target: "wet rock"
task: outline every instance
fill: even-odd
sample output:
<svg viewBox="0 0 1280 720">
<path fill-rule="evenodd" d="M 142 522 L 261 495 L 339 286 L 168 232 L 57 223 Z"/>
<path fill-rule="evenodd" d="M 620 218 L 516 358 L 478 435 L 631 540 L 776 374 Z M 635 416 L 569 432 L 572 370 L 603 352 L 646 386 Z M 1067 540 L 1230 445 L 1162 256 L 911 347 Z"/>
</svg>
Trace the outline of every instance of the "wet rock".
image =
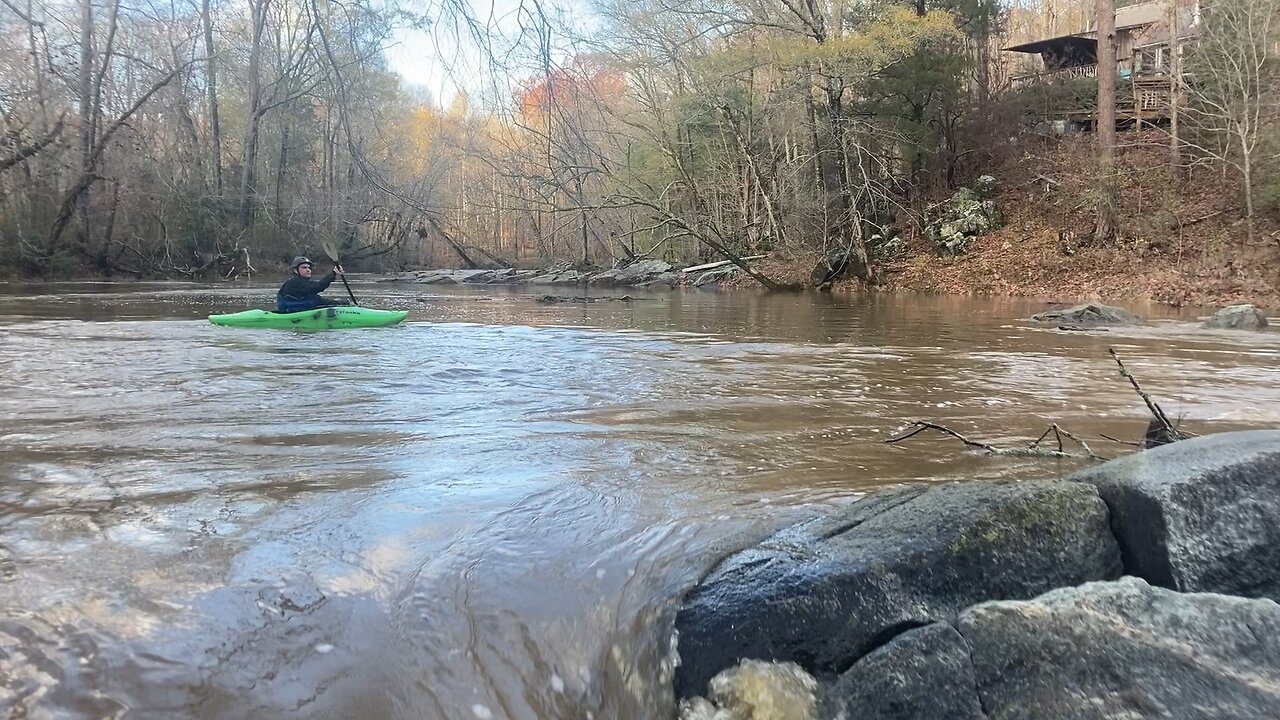
<svg viewBox="0 0 1280 720">
<path fill-rule="evenodd" d="M 439 284 L 443 285 L 452 284 L 457 284 L 457 281 L 449 271 L 428 271 L 417 275 L 414 281 L 420 284 Z"/>
<path fill-rule="evenodd" d="M 463 277 L 461 282 L 468 284 L 486 284 L 493 280 L 495 273 L 494 271 L 479 271 L 481 272 L 471 273 Z"/>
<path fill-rule="evenodd" d="M 746 658 L 797 662 L 815 674 L 837 673 L 902 630 L 951 618 L 973 603 L 1000 598 L 1029 598 L 1056 587 L 1119 576 L 1120 558 L 1105 505 L 1092 486 L 1062 482 L 997 483 L 968 482 L 927 487 L 914 486 L 873 494 L 838 513 L 786 529 L 757 546 L 729 557 L 687 596 L 675 619 L 682 662 L 675 675 L 675 689 L 680 698 L 700 694 L 712 676 Z"/>
<path fill-rule="evenodd" d="M 695 698 L 681 702 L 679 720 L 811 720 L 815 717 L 817 681 L 795 663 L 772 663 L 749 660 L 740 665 L 720 673 L 710 681 L 709 699 Z"/>
<path fill-rule="evenodd" d="M 604 271 L 591 276 L 588 281 L 589 285 L 606 286 L 622 286 L 650 284 L 670 275 L 672 268 L 670 264 L 660 260 L 644 259 L 628 265 Z"/>
<path fill-rule="evenodd" d="M 820 716 L 826 718 L 842 717 L 859 720 L 932 720 L 939 717 L 948 720 L 987 720 L 979 703 L 968 645 L 953 626 L 943 623 L 936 623 L 905 632 L 859 660 L 824 693 Z"/>
<path fill-rule="evenodd" d="M 485 283 L 499 271 L 478 269 L 438 269 L 417 272 L 414 276 L 414 282 L 421 284 L 448 284 L 471 283 Z"/>
<path fill-rule="evenodd" d="M 588 280 L 588 285 L 603 287 L 612 287 L 618 285 L 618 280 L 620 272 L 617 268 L 606 270 L 592 276 Z"/>
<path fill-rule="evenodd" d="M 572 269 L 551 272 L 531 278 L 529 281 L 530 284 L 540 285 L 544 284 L 553 285 L 575 285 L 584 283 L 585 276 L 581 272 Z"/>
<path fill-rule="evenodd" d="M 1095 485 L 1112 512 L 1112 526 L 1119 541 L 1126 571 L 1153 584 L 1182 591 L 1206 591 L 1280 600 L 1280 430 L 1261 430 L 1218 434 L 1184 440 L 1113 461 L 1069 476 L 1069 480 Z"/>
<path fill-rule="evenodd" d="M 813 285 L 820 288 L 827 286 L 845 276 L 865 277 L 869 270 L 854 250 L 842 247 L 837 247 L 829 252 L 827 256 L 818 262 L 810 274 L 810 279 Z"/>
<path fill-rule="evenodd" d="M 1221 309 L 1213 316 L 1203 323 L 1203 327 L 1209 329 L 1245 329 L 1258 330 L 1266 328 L 1268 324 L 1266 317 L 1257 307 L 1251 304 L 1237 304 Z"/>
<path fill-rule="evenodd" d="M 664 286 L 669 288 L 674 287 L 678 284 L 680 277 L 677 273 L 668 271 L 649 278 L 642 282 L 634 284 L 639 287 L 653 287 Z"/>
<path fill-rule="evenodd" d="M 961 188 L 950 198 L 932 209 L 925 229 L 926 234 L 935 245 L 939 253 L 945 255 L 957 255 L 967 250 L 973 238 L 988 234 L 1003 226 L 1004 218 L 994 198 L 996 191 L 996 180 L 988 174 L 976 180 L 973 188 Z"/>
<path fill-rule="evenodd" d="M 1089 303 L 1063 309 L 1054 309 L 1033 315 L 1030 320 L 1040 322 L 1057 323 L 1075 325 L 1125 325 L 1142 323 L 1142 319 L 1123 308 L 1095 303 Z"/>
<path fill-rule="evenodd" d="M 1251 720 L 1280 717 L 1280 605 L 1268 600 L 1252 600 L 1209 594 L 1182 594 L 1151 586 L 1137 578 L 1125 578 L 1117 582 L 1089 583 L 1079 587 L 1057 590 L 1030 601 L 984 603 L 962 613 L 957 626 L 970 647 L 977 688 L 988 717 L 1001 720 L 1076 720 L 1084 718 L 1138 720 Z"/>
<path fill-rule="evenodd" d="M 631 297 L 626 295 L 618 297 L 605 296 L 599 297 L 567 296 L 545 295 L 537 299 L 537 302 L 546 304 L 569 303 L 579 303 L 583 304 L 600 302 L 604 301 L 613 302 L 628 302 L 633 301 Z"/>
</svg>

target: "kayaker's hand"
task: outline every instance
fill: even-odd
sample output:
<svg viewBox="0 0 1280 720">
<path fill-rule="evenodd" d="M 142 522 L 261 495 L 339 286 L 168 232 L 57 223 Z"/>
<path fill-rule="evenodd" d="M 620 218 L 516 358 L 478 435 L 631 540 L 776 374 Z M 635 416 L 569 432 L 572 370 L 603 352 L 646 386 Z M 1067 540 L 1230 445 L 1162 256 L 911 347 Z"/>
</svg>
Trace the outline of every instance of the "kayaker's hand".
<svg viewBox="0 0 1280 720">
<path fill-rule="evenodd" d="M 345 272 L 341 265 L 335 265 L 334 268 L 335 273 L 339 275 L 343 275 L 346 273 Z"/>
</svg>

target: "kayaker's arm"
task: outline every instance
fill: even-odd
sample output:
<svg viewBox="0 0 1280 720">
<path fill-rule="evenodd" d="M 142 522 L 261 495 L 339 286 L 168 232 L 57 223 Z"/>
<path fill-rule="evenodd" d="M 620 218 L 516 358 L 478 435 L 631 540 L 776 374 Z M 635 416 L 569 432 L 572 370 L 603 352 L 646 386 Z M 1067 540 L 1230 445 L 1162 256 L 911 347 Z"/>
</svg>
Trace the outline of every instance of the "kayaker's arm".
<svg viewBox="0 0 1280 720">
<path fill-rule="evenodd" d="M 316 279 L 307 279 L 295 276 L 289 279 L 281 289 L 281 293 L 289 297 L 299 298 L 320 293 L 327 289 L 337 276 L 332 271 Z"/>
<path fill-rule="evenodd" d="M 328 288 L 331 283 L 336 279 L 337 275 L 335 270 L 331 270 L 323 276 L 317 280 L 312 281 L 319 287 L 315 292 L 318 293 L 323 291 Z"/>
</svg>

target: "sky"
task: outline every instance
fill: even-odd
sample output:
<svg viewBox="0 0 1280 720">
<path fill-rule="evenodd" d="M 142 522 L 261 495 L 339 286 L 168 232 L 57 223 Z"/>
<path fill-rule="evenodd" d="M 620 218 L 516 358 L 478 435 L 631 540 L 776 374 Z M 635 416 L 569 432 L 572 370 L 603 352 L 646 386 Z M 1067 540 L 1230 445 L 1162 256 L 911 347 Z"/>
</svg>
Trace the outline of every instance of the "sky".
<svg viewBox="0 0 1280 720">
<path fill-rule="evenodd" d="M 539 66 L 529 49 L 516 53 L 509 52 L 520 37 L 521 29 L 532 26 L 532 0 L 463 0 L 470 4 L 472 15 L 480 27 L 472 29 L 457 22 L 441 20 L 426 29 L 400 28 L 393 34 L 393 43 L 384 51 L 390 67 L 402 77 L 407 85 L 425 89 L 439 106 L 447 107 L 462 89 L 473 98 L 498 88 L 499 93 L 509 92 L 516 82 L 539 71 Z M 581 30 L 593 24 L 594 19 L 588 0 L 542 0 L 543 9 L 553 17 L 553 45 L 559 46 L 555 54 L 563 57 L 572 53 L 572 49 L 563 46 L 566 26 Z M 496 66 L 487 60 L 488 54 L 480 50 L 475 36 L 478 31 L 487 36 L 493 53 L 498 59 Z M 433 18 L 441 18 L 439 0 L 433 0 L 428 11 Z M 527 46 L 531 46 L 535 38 L 529 36 Z"/>
</svg>

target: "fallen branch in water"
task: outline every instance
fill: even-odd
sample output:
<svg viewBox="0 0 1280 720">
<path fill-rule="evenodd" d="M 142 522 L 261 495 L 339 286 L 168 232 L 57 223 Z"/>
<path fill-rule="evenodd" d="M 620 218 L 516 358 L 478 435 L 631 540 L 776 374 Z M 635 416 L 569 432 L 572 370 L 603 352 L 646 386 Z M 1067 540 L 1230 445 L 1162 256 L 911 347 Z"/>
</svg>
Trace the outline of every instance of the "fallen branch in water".
<svg viewBox="0 0 1280 720">
<path fill-rule="evenodd" d="M 1104 433 L 1100 433 L 1100 437 L 1107 440 L 1132 447 L 1142 448 L 1142 443 L 1122 440 Z"/>
<path fill-rule="evenodd" d="M 1147 430 L 1142 447 L 1146 449 L 1174 442 L 1194 436 L 1195 434 L 1180 430 L 1175 424 L 1170 421 L 1158 404 L 1153 401 L 1149 394 L 1145 392 L 1137 380 L 1125 366 L 1112 347 L 1107 350 L 1117 364 L 1121 375 L 1128 380 L 1152 414 L 1153 418 Z"/>
<path fill-rule="evenodd" d="M 927 430 L 933 430 L 958 439 L 968 447 L 981 450 L 990 455 L 1013 457 L 1085 459 L 1104 461 L 1108 459 L 1095 453 L 1085 441 L 1055 423 L 1050 425 L 1039 438 L 1026 447 L 1004 448 L 973 440 L 943 425 L 926 421 L 915 421 L 909 426 L 907 431 L 896 437 L 885 440 L 886 444 L 896 444 Z M 1058 443 L 1057 451 L 1039 446 L 1052 432 Z M 1082 452 L 1067 452 L 1063 442 L 1064 437 L 1076 443 Z"/>
</svg>

